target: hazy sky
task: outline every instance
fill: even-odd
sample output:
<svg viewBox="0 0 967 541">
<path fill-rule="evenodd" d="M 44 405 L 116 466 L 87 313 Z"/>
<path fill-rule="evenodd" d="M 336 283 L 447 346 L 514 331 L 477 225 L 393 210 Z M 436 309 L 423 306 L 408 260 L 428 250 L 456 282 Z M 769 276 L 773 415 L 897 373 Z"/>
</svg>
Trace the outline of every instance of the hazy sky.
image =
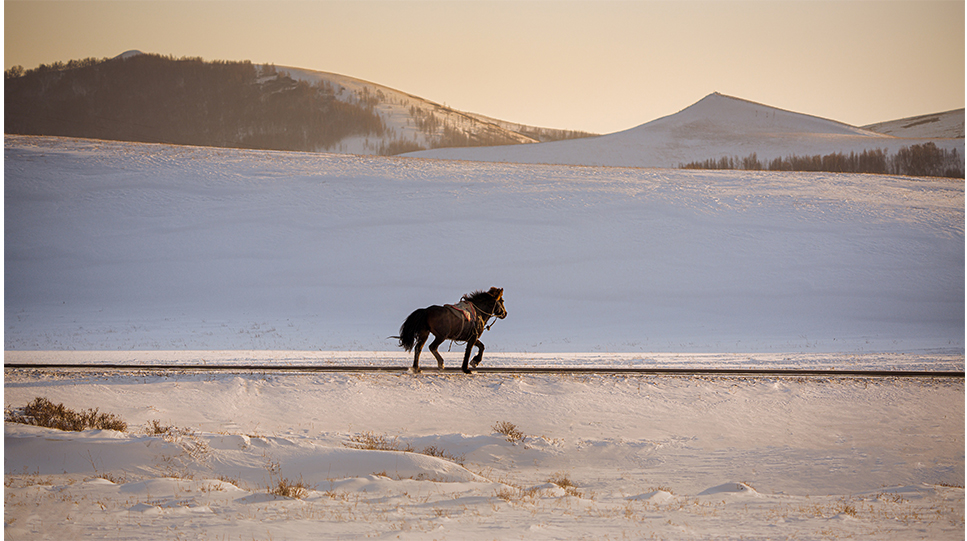
<svg viewBox="0 0 967 541">
<path fill-rule="evenodd" d="M 964 2 L 902 1 L 589 1 L 261 1 L 60 1 L 4 1 L 4 68 L 19 65 L 29 69 L 43 63 L 91 57 L 112 57 L 131 49 L 173 56 L 199 56 L 209 60 L 242 60 L 334 72 L 365 79 L 460 109 L 531 125 L 608 133 L 628 128 L 677 112 L 715 91 L 770 105 L 859 125 L 964 107 Z"/>
</svg>

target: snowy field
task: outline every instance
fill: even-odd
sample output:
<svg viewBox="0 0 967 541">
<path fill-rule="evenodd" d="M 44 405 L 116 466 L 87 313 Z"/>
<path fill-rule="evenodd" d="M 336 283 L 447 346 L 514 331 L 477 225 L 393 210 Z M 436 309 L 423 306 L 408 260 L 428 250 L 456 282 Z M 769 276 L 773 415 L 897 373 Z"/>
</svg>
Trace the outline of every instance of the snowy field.
<svg viewBox="0 0 967 541">
<path fill-rule="evenodd" d="M 130 424 L 127 432 L 102 431 L 66 432 L 5 423 L 5 539 L 24 539 L 482 539 L 964 539 L 964 388 L 962 379 L 748 378 L 462 375 L 351 375 L 65 373 L 7 370 L 4 403 L 22 406 L 40 395 L 78 410 L 94 407 L 120 416 Z M 268 494 L 282 478 L 308 487 L 301 499 Z M 513 443 L 493 428 L 501 422 L 514 424 L 524 438 Z M 145 433 L 150 420 L 177 428 L 162 436 Z M 377 440 L 410 452 L 353 448 Z"/>
<path fill-rule="evenodd" d="M 964 351 L 964 182 L 960 180 L 812 173 L 708 171 L 522 165 L 238 150 L 9 136 L 5 140 L 5 350 L 240 350 L 399 351 L 392 337 L 410 311 L 432 304 L 454 303 L 471 290 L 502 286 L 508 315 L 483 336 L 490 353 L 752 353 Z"/>
<path fill-rule="evenodd" d="M 485 365 L 784 367 L 905 370 L 964 370 L 964 181 L 857 175 L 725 172 L 521 165 L 249 151 L 9 136 L 5 137 L 5 362 L 164 364 L 347 364 L 403 366 L 410 360 L 389 338 L 414 308 L 455 302 L 469 290 L 503 286 L 509 315 L 485 334 Z M 3 399 L 8 414 L 40 396 L 78 411 L 94 407 L 125 419 L 128 430 L 65 432 L 4 422 L 5 539 L 622 539 L 964 539 L 964 387 L 962 379 L 589 376 L 473 374 L 311 374 L 7 370 Z M 298 498 L 269 494 L 282 479 L 306 487 Z M 520 437 L 498 433 L 499 423 L 513 424 Z M 461 347 L 441 353 L 455 367 Z M 152 434 L 152 420 L 170 430 Z"/>
</svg>

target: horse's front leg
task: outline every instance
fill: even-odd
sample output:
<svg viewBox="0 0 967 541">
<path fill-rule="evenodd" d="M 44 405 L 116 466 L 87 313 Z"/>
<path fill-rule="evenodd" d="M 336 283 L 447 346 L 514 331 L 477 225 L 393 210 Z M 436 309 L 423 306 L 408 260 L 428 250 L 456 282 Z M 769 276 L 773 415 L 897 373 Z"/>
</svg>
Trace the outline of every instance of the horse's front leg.
<svg viewBox="0 0 967 541">
<path fill-rule="evenodd" d="M 476 368 L 482 360 L 483 354 L 485 348 L 483 343 L 478 340 L 475 345 L 478 349 L 477 355 L 475 356 L 470 364 L 472 368 Z"/>
<path fill-rule="evenodd" d="M 467 345 L 463 362 L 462 368 L 463 372 L 468 374 L 472 373 L 469 366 L 470 355 L 473 347 L 477 342 L 476 337 L 471 336 L 471 338 L 467 340 Z"/>
</svg>

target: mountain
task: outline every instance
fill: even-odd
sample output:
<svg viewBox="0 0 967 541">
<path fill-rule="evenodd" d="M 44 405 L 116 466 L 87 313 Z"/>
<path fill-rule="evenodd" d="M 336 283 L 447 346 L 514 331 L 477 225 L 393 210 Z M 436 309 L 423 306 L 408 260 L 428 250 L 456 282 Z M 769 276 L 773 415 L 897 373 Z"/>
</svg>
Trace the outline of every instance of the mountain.
<svg viewBox="0 0 967 541">
<path fill-rule="evenodd" d="M 52 135 L 133 141 L 276 150 L 331 151 L 364 154 L 389 154 L 445 146 L 500 145 L 529 143 L 590 134 L 521 126 L 455 110 L 388 87 L 337 74 L 240 62 L 207 62 L 199 58 L 172 58 L 131 50 L 111 59 L 88 59 L 42 66 L 26 72 L 18 66 L 5 72 L 5 133 Z"/>
<path fill-rule="evenodd" d="M 912 138 L 965 138 L 965 108 L 945 112 L 911 117 L 863 126 L 868 130 L 897 137 Z"/>
<path fill-rule="evenodd" d="M 496 147 L 472 149 L 442 149 L 406 154 L 415 157 L 506 162 L 608 166 L 655 167 L 677 167 L 690 162 L 727 157 L 744 157 L 755 153 L 761 161 L 793 155 L 820 155 L 882 149 L 892 154 L 904 147 L 925 141 L 900 138 L 814 116 L 789 111 L 714 92 L 682 111 L 621 132 L 589 138 L 515 147 Z M 935 145 L 946 150 L 957 150 L 963 157 L 964 143 L 962 139 L 934 139 Z"/>
</svg>

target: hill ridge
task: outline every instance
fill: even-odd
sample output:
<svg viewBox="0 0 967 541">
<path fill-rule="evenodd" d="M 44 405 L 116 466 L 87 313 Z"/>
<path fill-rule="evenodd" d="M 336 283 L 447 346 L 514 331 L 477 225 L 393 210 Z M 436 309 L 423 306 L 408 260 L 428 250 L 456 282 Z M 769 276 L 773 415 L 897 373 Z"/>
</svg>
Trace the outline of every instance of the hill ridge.
<svg viewBox="0 0 967 541">
<path fill-rule="evenodd" d="M 25 71 L 19 66 L 5 72 L 5 132 L 28 135 L 52 135 L 116 140 L 244 148 L 389 155 L 408 151 L 445 146 L 521 144 L 591 134 L 526 126 L 491 119 L 447 107 L 412 94 L 350 76 L 298 68 L 255 65 L 247 61 L 206 61 L 200 58 L 161 56 L 132 49 L 112 58 L 60 62 Z"/>
<path fill-rule="evenodd" d="M 411 157 L 481 161 L 570 165 L 675 168 L 686 164 L 726 158 L 743 158 L 754 155 L 763 162 L 791 156 L 824 156 L 830 154 L 875 151 L 890 155 L 917 144 L 932 142 L 943 151 L 964 155 L 964 139 L 911 139 L 880 133 L 822 117 L 787 110 L 744 99 L 713 92 L 680 111 L 623 131 L 586 139 L 529 145 L 525 147 L 497 147 L 470 149 L 444 149 L 406 154 Z"/>
</svg>

